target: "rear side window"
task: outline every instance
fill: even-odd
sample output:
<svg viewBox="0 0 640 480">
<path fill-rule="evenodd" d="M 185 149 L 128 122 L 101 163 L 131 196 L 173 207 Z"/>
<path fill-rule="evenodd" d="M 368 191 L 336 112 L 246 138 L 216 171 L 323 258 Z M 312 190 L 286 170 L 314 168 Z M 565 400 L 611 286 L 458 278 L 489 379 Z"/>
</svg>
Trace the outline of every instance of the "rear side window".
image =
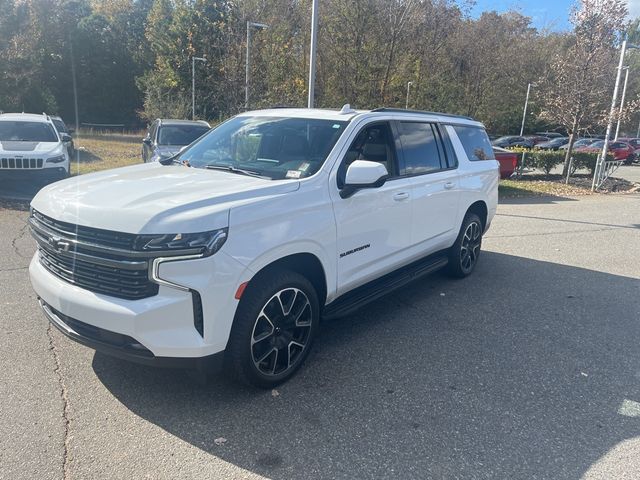
<svg viewBox="0 0 640 480">
<path fill-rule="evenodd" d="M 438 137 L 433 125 L 429 123 L 407 122 L 398 122 L 399 135 L 403 153 L 404 161 L 404 168 L 403 175 L 409 175 L 422 174 L 443 169 L 443 164 L 442 159 L 443 155 L 442 148 L 439 142 Z"/>
<path fill-rule="evenodd" d="M 495 158 L 491 144 L 484 128 L 470 126 L 454 125 L 453 127 L 463 146 L 468 158 L 472 161 L 491 160 L 495 160 Z"/>
</svg>

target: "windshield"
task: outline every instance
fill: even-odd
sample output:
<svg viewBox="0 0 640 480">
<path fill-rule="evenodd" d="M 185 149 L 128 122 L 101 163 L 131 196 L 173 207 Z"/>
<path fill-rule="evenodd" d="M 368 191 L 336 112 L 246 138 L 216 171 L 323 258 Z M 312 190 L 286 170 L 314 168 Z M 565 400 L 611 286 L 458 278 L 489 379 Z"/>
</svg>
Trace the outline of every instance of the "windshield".
<svg viewBox="0 0 640 480">
<path fill-rule="evenodd" d="M 310 176 L 318 171 L 347 125 L 347 122 L 320 119 L 238 116 L 220 125 L 180 155 L 177 161 L 183 161 L 196 168 L 226 168 L 230 171 L 238 170 L 272 179 L 301 178 Z"/>
<path fill-rule="evenodd" d="M 181 146 L 188 145 L 201 136 L 210 130 L 206 126 L 188 125 L 168 125 L 160 127 L 158 137 L 158 145 L 176 145 Z"/>
<path fill-rule="evenodd" d="M 601 141 L 596 141 L 590 144 L 589 146 L 593 148 L 602 148 L 604 145 L 604 141 L 600 140 Z"/>
<path fill-rule="evenodd" d="M 48 123 L 19 121 L 0 121 L 0 141 L 18 141 L 41 142 L 58 142 L 57 136 L 54 130 Z"/>
<path fill-rule="evenodd" d="M 52 119 L 52 121 L 55 127 L 59 133 L 67 133 L 67 129 L 66 126 L 62 120 Z"/>
</svg>

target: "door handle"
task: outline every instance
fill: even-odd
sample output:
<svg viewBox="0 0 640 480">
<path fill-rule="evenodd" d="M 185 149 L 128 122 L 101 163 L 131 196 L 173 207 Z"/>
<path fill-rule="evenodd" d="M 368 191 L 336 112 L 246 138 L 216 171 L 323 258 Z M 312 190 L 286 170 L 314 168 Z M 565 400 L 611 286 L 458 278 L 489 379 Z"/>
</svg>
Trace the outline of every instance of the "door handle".
<svg viewBox="0 0 640 480">
<path fill-rule="evenodd" d="M 393 195 L 393 199 L 396 201 L 401 201 L 405 200 L 409 198 L 409 193 L 405 192 L 400 192 Z"/>
<path fill-rule="evenodd" d="M 447 182 L 444 184 L 444 188 L 447 189 L 451 189 L 455 186 L 454 182 Z"/>
</svg>

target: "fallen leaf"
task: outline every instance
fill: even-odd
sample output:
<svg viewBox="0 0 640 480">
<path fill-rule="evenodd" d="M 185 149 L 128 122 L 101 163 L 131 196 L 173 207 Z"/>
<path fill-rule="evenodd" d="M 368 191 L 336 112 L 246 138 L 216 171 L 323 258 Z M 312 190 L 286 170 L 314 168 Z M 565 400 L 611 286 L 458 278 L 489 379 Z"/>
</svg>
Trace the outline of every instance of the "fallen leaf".
<svg viewBox="0 0 640 480">
<path fill-rule="evenodd" d="M 214 440 L 214 444 L 219 446 L 224 445 L 227 441 L 227 439 L 223 437 L 219 437 Z"/>
<path fill-rule="evenodd" d="M 280 394 L 277 389 L 272 389 L 272 392 L 271 393 L 273 397 L 276 397 L 280 395 Z"/>
</svg>

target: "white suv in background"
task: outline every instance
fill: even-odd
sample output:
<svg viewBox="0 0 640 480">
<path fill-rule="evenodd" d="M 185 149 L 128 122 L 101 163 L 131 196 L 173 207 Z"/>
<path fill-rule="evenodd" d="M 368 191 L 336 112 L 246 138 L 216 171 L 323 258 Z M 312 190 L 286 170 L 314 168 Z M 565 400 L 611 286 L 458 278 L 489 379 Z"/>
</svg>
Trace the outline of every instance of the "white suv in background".
<svg viewBox="0 0 640 480">
<path fill-rule="evenodd" d="M 14 178 L 23 178 L 35 180 L 43 180 L 49 182 L 66 178 L 69 174 L 70 166 L 66 143 L 72 138 L 65 134 L 57 131 L 50 117 L 44 114 L 8 113 L 0 115 L 0 176 L 10 176 Z"/>
<path fill-rule="evenodd" d="M 272 387 L 292 376 L 308 353 L 322 317 L 339 317 L 423 275 L 444 267 L 456 278 L 471 274 L 479 258 L 482 236 L 490 224 L 497 207 L 499 168 L 483 125 L 467 117 L 390 109 L 355 111 L 346 106 L 340 111 L 309 109 L 277 109 L 242 113 L 217 127 L 170 160 L 80 176 L 42 189 L 32 202 L 30 225 L 39 247 L 30 265 L 31 282 L 50 321 L 70 338 L 113 355 L 148 364 L 206 367 L 224 363 L 241 379 L 261 387 Z"/>
</svg>

